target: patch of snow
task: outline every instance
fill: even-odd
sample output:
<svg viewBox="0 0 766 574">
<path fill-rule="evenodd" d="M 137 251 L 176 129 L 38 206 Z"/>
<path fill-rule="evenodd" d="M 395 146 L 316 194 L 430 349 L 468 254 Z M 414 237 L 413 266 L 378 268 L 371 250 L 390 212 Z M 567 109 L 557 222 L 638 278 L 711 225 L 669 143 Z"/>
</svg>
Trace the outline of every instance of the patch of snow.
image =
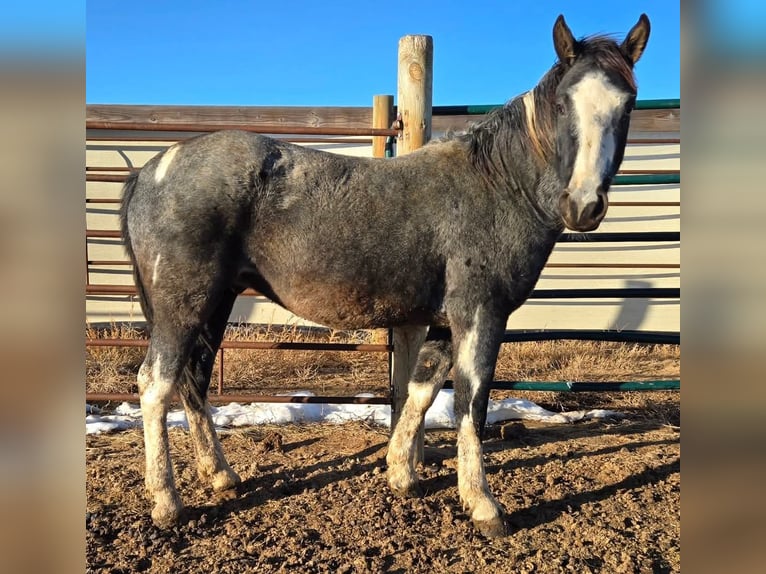
<svg viewBox="0 0 766 574">
<path fill-rule="evenodd" d="M 258 403 L 242 404 L 233 402 L 225 405 L 211 406 L 212 419 L 218 429 L 265 424 L 303 423 L 314 422 L 342 423 L 352 421 L 363 421 L 390 428 L 391 420 L 390 405 L 350 404 L 276 403 Z M 531 420 L 555 423 L 568 423 L 592 419 L 619 419 L 625 416 L 618 412 L 600 409 L 555 413 L 526 400 L 509 398 L 497 401 L 489 399 L 487 423 L 492 424 L 509 420 Z M 86 405 L 86 434 L 118 431 L 142 426 L 140 406 L 124 402 L 115 409 L 113 414 L 106 414 L 100 409 Z M 454 390 L 441 390 L 426 414 L 425 424 L 428 429 L 455 427 Z M 189 428 L 183 408 L 168 412 L 168 426 Z M 283 396 L 316 396 L 308 391 L 297 391 Z M 372 397 L 371 393 L 359 393 L 356 397 Z"/>
</svg>

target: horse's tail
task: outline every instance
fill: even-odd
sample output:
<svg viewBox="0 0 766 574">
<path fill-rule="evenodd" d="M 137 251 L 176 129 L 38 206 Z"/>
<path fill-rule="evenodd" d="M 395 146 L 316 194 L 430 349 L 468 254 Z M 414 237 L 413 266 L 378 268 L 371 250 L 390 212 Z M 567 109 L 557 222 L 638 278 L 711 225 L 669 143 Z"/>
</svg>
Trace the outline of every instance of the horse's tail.
<svg viewBox="0 0 766 574">
<path fill-rule="evenodd" d="M 136 260 L 131 240 L 128 222 L 128 210 L 131 202 L 138 182 L 139 172 L 137 170 L 130 173 L 125 182 L 122 191 L 122 199 L 120 207 L 120 216 L 121 234 L 125 248 L 132 264 L 134 281 L 137 291 L 141 307 L 147 323 L 147 329 L 150 333 L 153 323 L 153 313 L 151 303 L 147 295 Z"/>
</svg>

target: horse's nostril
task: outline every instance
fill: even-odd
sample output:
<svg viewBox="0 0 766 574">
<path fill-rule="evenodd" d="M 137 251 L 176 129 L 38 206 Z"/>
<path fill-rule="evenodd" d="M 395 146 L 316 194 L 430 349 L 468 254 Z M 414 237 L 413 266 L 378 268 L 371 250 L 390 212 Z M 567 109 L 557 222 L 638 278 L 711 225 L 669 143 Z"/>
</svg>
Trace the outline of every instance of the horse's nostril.
<svg viewBox="0 0 766 574">
<path fill-rule="evenodd" d="M 606 194 L 602 193 L 599 193 L 597 203 L 594 212 L 595 217 L 600 219 L 604 217 L 608 208 L 608 202 Z"/>
<path fill-rule="evenodd" d="M 602 195 L 599 195 L 598 198 L 596 206 L 594 212 L 596 217 L 597 217 L 602 214 L 605 208 L 605 203 Z"/>
</svg>

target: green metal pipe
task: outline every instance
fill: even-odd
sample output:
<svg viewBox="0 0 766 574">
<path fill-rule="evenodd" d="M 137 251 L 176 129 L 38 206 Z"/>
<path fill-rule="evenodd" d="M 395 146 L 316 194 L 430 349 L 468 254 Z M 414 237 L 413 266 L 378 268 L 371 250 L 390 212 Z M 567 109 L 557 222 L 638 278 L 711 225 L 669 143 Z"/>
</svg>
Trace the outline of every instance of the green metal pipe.
<svg viewBox="0 0 766 574">
<path fill-rule="evenodd" d="M 647 110 L 680 109 L 680 98 L 674 99 L 651 99 L 637 100 L 636 102 L 635 109 Z"/>
<path fill-rule="evenodd" d="M 517 381 L 494 381 L 491 386 L 492 389 L 503 390 L 554 391 L 573 392 L 594 392 L 641 391 L 680 390 L 680 380 L 656 380 L 654 381 L 602 382 L 539 382 Z"/>
<path fill-rule="evenodd" d="M 613 181 L 613 185 L 643 185 L 676 184 L 680 184 L 680 173 L 673 173 L 669 174 L 650 174 L 628 175 L 616 175 Z"/>
<path fill-rule="evenodd" d="M 492 110 L 503 106 L 503 104 L 488 104 L 484 105 L 461 105 L 433 106 L 432 110 L 432 114 L 436 116 L 475 115 L 480 115 L 488 113 Z M 647 110 L 680 109 L 680 99 L 652 99 L 638 100 L 634 109 Z"/>
<path fill-rule="evenodd" d="M 490 385 L 490 389 L 497 390 L 542 391 L 573 392 L 606 392 L 641 391 L 680 390 L 680 379 L 675 380 L 630 381 L 622 382 L 618 381 L 598 382 L 546 382 L 524 381 L 493 381 Z M 453 381 L 449 380 L 444 382 L 444 388 L 453 388 Z"/>
</svg>

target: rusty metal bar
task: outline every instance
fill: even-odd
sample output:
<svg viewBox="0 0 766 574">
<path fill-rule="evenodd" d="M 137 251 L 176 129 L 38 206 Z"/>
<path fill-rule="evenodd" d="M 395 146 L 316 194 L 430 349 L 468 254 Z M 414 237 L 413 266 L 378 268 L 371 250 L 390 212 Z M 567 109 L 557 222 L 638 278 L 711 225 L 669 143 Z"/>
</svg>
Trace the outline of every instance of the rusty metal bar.
<svg viewBox="0 0 766 574">
<path fill-rule="evenodd" d="M 94 173 L 93 172 L 89 173 L 86 172 L 86 182 L 101 182 L 120 183 L 124 182 L 127 177 L 126 175 L 120 174 Z"/>
<path fill-rule="evenodd" d="M 564 299 L 597 298 L 676 298 L 680 297 L 680 289 L 676 288 L 604 288 L 600 289 L 576 288 L 568 288 L 566 289 L 536 289 L 531 292 L 528 299 Z M 102 289 L 104 290 L 93 289 L 93 285 L 86 287 L 86 294 L 135 294 L 135 290 L 130 292 Z M 271 348 L 280 348 L 276 346 L 263 346 L 271 343 L 252 343 L 253 347 L 245 346 L 236 348 L 252 348 L 256 349 Z M 122 289 L 127 286 L 114 286 Z M 248 295 L 247 290 L 241 294 Z M 241 342 L 244 346 L 249 343 Z M 351 350 L 363 350 L 361 349 L 347 349 Z"/>
<path fill-rule="evenodd" d="M 100 130 L 133 131 L 145 131 L 156 132 L 160 131 L 183 132 L 198 132 L 202 133 L 226 130 L 237 130 L 257 133 L 276 134 L 314 135 L 369 136 L 398 136 L 398 130 L 388 128 L 323 127 L 317 127 L 301 125 L 290 126 L 284 125 L 257 125 L 193 123 L 162 124 L 150 122 L 132 122 L 126 123 L 98 120 L 88 120 L 85 129 Z"/>
<path fill-rule="evenodd" d="M 373 397 L 316 396 L 281 396 L 246 394 L 230 394 L 220 395 L 212 394 L 207 397 L 210 403 L 227 403 L 231 402 L 244 403 L 282 403 L 305 404 L 372 404 L 385 405 L 390 404 L 390 398 L 377 396 Z M 85 400 L 91 402 L 115 402 L 119 401 L 138 402 L 140 396 L 136 393 L 86 393 Z M 180 398 L 174 394 L 173 402 L 180 402 Z"/>
<path fill-rule="evenodd" d="M 221 395 L 222 393 L 224 378 L 224 348 L 220 347 L 218 352 L 219 354 L 219 361 L 218 384 L 218 395 Z"/>
<path fill-rule="evenodd" d="M 134 285 L 118 285 L 96 284 L 91 284 L 86 287 L 86 295 L 135 295 L 138 294 Z M 261 296 L 260 293 L 252 289 L 247 289 L 239 295 L 250 296 Z"/>
<path fill-rule="evenodd" d="M 131 285 L 102 285 L 90 284 L 86 286 L 86 295 L 120 295 L 133 296 L 138 294 L 135 287 Z"/>
<path fill-rule="evenodd" d="M 369 344 L 306 342 L 291 342 L 285 341 L 281 342 L 263 341 L 242 341 L 224 340 L 219 348 L 226 349 L 267 350 L 294 350 L 317 351 L 335 351 L 344 352 L 348 351 L 371 352 L 389 352 L 393 350 L 393 346 L 388 344 Z M 99 347 L 147 347 L 150 339 L 123 339 L 105 338 L 103 339 L 86 339 L 86 346 Z"/>
<path fill-rule="evenodd" d="M 680 268 L 680 264 L 662 263 L 565 263 L 552 263 L 548 262 L 545 267 L 590 268 L 635 268 L 639 269 L 664 268 Z M 130 266 L 133 264 L 129 261 L 117 260 L 90 260 L 86 263 L 90 266 Z"/>
<path fill-rule="evenodd" d="M 121 238 L 121 232 L 118 230 L 100 230 L 86 229 L 86 238 Z"/>
</svg>

